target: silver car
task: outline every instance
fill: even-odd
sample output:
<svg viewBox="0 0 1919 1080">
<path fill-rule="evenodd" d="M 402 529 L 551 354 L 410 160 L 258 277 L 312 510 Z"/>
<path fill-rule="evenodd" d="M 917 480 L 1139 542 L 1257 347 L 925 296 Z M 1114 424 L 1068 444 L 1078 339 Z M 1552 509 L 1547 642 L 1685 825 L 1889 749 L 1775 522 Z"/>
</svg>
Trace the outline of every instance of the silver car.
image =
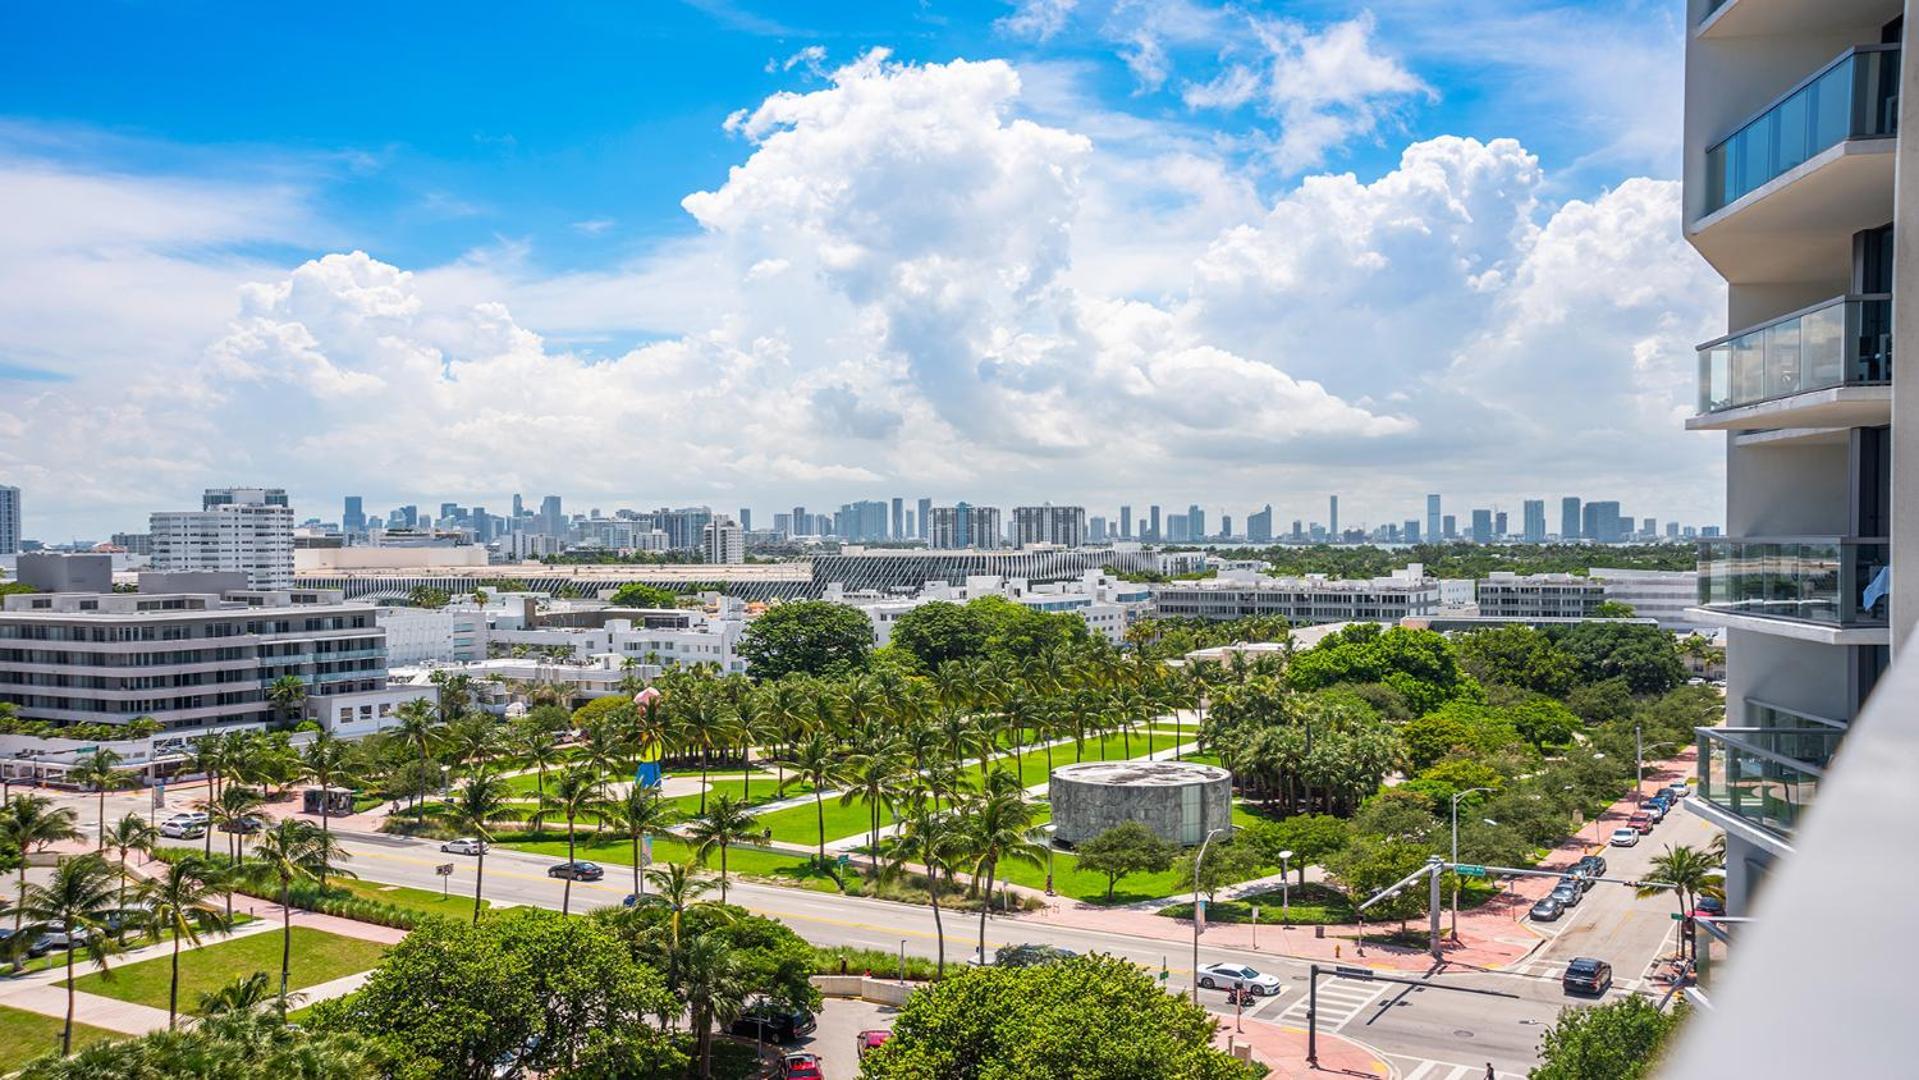
<svg viewBox="0 0 1919 1080">
<path fill-rule="evenodd" d="M 1198 987 L 1206 989 L 1246 989 L 1258 996 L 1269 996 L 1280 992 L 1281 984 L 1277 977 L 1246 966 L 1229 963 L 1214 963 L 1201 966 L 1198 970 Z"/>
<path fill-rule="evenodd" d="M 486 850 L 486 845 L 480 840 L 476 838 L 459 838 L 442 843 L 440 850 L 444 852 L 465 855 L 480 855 Z"/>
</svg>

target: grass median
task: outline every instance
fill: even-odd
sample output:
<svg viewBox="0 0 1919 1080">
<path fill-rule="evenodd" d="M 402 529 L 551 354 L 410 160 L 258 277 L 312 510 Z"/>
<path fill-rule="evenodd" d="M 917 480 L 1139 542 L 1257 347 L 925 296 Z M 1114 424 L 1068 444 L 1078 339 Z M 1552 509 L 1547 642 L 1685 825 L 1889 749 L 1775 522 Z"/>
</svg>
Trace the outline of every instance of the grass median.
<svg viewBox="0 0 1919 1080">
<path fill-rule="evenodd" d="M 180 1002 L 182 1011 L 190 1010 L 201 993 L 216 990 L 235 979 L 261 970 L 269 973 L 277 990 L 282 946 L 281 932 L 260 932 L 180 952 Z M 296 990 L 374 968 L 388 947 L 383 944 L 295 925 L 292 932 L 290 988 Z M 162 956 L 110 969 L 109 974 L 91 973 L 75 980 L 76 990 L 165 1010 L 168 1003 L 171 956 Z"/>
</svg>

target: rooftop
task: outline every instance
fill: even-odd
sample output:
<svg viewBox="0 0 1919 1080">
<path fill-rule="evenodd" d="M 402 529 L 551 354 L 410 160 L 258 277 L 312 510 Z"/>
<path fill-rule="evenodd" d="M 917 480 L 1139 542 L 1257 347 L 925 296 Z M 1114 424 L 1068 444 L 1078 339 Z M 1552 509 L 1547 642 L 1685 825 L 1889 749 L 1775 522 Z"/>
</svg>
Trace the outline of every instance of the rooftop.
<svg viewBox="0 0 1919 1080">
<path fill-rule="evenodd" d="M 1130 761 L 1126 762 L 1092 762 L 1064 765 L 1053 770 L 1053 778 L 1087 784 L 1139 787 L 1170 787 L 1209 782 L 1229 780 L 1231 774 L 1223 768 L 1195 763 L 1176 761 Z"/>
</svg>

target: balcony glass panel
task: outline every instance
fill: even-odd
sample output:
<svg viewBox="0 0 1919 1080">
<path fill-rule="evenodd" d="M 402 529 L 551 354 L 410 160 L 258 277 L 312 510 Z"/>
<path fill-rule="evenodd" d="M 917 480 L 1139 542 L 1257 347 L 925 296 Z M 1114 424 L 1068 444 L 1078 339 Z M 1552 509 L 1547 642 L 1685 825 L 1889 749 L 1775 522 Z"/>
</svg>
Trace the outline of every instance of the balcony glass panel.
<svg viewBox="0 0 1919 1080">
<path fill-rule="evenodd" d="M 1883 384 L 1889 380 L 1891 367 L 1890 297 L 1885 295 L 1838 297 L 1821 305 L 1699 347 L 1699 412 L 1708 414 L 1801 393 L 1847 385 Z"/>
<path fill-rule="evenodd" d="M 1751 730 L 1708 729 L 1699 731 L 1699 781 L 1697 797 L 1757 827 L 1789 837 L 1814 801 L 1825 766 L 1770 752 L 1753 737 L 1764 733 Z M 1830 762 L 1830 749 L 1822 760 Z"/>
<path fill-rule="evenodd" d="M 1851 50 L 1707 152 L 1708 196 L 1706 213 L 1714 212 L 1843 140 L 1897 134 L 1898 46 L 1864 46 Z"/>
<path fill-rule="evenodd" d="M 1840 626 L 1885 624 L 1890 587 L 1888 549 L 1885 541 L 1842 538 L 1788 539 L 1715 539 L 1700 542 L 1699 591 L 1701 606 L 1726 613 Z"/>
</svg>

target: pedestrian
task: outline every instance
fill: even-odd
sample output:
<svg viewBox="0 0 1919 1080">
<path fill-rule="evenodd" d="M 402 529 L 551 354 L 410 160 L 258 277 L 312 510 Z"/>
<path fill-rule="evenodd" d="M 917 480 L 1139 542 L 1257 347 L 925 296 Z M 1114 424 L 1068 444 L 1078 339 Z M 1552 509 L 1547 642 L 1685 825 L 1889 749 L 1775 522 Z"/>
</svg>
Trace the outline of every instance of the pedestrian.
<svg viewBox="0 0 1919 1080">
<path fill-rule="evenodd" d="M 1486 1065 L 1485 1080 L 1496 1080 L 1496 1075 L 1493 1064 L 1489 1062 Z"/>
</svg>

